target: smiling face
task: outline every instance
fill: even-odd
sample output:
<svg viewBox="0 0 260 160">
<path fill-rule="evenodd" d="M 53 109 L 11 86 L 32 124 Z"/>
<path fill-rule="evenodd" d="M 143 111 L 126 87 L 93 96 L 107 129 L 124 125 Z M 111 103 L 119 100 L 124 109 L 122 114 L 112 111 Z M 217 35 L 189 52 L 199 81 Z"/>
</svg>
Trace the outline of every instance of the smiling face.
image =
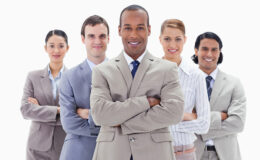
<svg viewBox="0 0 260 160">
<path fill-rule="evenodd" d="M 207 38 L 200 40 L 200 44 L 198 49 L 195 49 L 195 55 L 198 56 L 198 60 L 199 68 L 203 71 L 209 75 L 212 72 L 216 69 L 218 60 L 220 55 L 220 51 L 218 42 L 214 39 L 210 39 Z"/>
<path fill-rule="evenodd" d="M 87 25 L 85 28 L 85 34 L 86 35 L 82 36 L 82 41 L 85 46 L 87 51 L 87 55 L 88 59 L 93 61 L 93 59 L 100 59 L 104 60 L 105 58 L 105 52 L 107 48 L 107 44 L 109 43 L 109 37 L 107 27 L 103 24 L 98 24 L 94 26 L 90 25 Z"/>
<path fill-rule="evenodd" d="M 180 29 L 174 28 L 166 27 L 163 32 L 160 36 L 160 42 L 163 48 L 164 52 L 164 58 L 168 60 L 171 60 L 177 62 L 177 63 L 181 61 L 181 59 L 180 55 L 183 49 L 183 47 L 186 41 L 186 38 L 184 34 Z"/>
<path fill-rule="evenodd" d="M 142 10 L 127 10 L 129 11 L 125 11 L 122 15 L 121 22 L 121 26 L 119 26 L 119 35 L 121 36 L 123 45 L 124 47 L 124 51 L 131 57 L 136 60 L 146 49 L 148 38 L 150 34 L 150 26 L 148 26 L 147 21 L 147 14 Z"/>
<path fill-rule="evenodd" d="M 69 48 L 65 40 L 62 36 L 60 36 L 53 34 L 48 40 L 45 46 L 45 51 L 48 53 L 50 60 L 51 63 L 63 63 L 63 59 L 65 55 Z"/>
</svg>

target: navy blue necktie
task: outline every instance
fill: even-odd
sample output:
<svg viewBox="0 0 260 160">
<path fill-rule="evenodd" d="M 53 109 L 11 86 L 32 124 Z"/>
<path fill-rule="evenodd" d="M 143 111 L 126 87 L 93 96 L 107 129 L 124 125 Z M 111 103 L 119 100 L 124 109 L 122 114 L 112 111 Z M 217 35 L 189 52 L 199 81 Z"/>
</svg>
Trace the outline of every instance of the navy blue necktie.
<svg viewBox="0 0 260 160">
<path fill-rule="evenodd" d="M 133 79 L 140 63 L 136 60 L 132 62 L 130 63 L 133 64 L 133 68 L 131 72 Z"/>
<path fill-rule="evenodd" d="M 213 78 L 211 76 L 207 76 L 206 79 L 207 90 L 208 96 L 208 100 L 210 100 L 212 89 L 210 85 L 210 83 Z"/>
</svg>

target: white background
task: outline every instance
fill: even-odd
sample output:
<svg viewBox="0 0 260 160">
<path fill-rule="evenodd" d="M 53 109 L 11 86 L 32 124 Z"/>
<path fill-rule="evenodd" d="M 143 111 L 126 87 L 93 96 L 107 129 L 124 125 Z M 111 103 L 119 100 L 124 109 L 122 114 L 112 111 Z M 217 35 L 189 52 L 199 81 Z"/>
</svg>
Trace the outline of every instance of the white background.
<svg viewBox="0 0 260 160">
<path fill-rule="evenodd" d="M 122 9 L 131 4 L 137 4 L 141 5 L 147 9 L 150 15 L 150 22 L 152 32 L 148 44 L 148 48 L 155 56 L 162 57 L 163 53 L 159 40 L 160 26 L 165 19 L 174 18 L 180 19 L 185 23 L 188 39 L 183 52 L 183 57 L 188 59 L 195 53 L 193 51 L 195 39 L 198 35 L 206 31 L 212 31 L 218 34 L 221 38 L 223 42 L 223 46 L 224 61 L 219 67 L 224 71 L 240 78 L 244 86 L 248 100 L 247 107 L 247 119 L 244 131 L 238 136 L 243 159 L 247 160 L 259 158 L 258 148 L 260 143 L 259 136 L 259 117 L 260 107 L 258 102 L 260 97 L 257 91 L 260 91 L 259 82 L 259 70 L 260 66 L 259 57 L 259 45 L 260 29 L 259 16 L 260 14 L 258 1 L 248 0 L 214 0 L 161 0 L 157 1 L 117 0 L 112 1 L 106 0 L 101 1 L 77 0 L 70 1 L 62 0 L 11 0 L 7 1 L 1 0 L 0 5 L 0 67 L 1 71 L 0 86 L 1 107 L 0 116 L 0 159 L 9 160 L 21 160 L 25 159 L 25 148 L 29 129 L 30 121 L 23 119 L 20 112 L 21 99 L 26 76 L 29 71 L 44 68 L 47 64 L 49 60 L 47 55 L 44 50 L 44 40 L 48 31 L 54 29 L 61 29 L 68 33 L 70 49 L 65 58 L 65 63 L 68 68 L 72 67 L 78 64 L 84 60 L 86 56 L 85 48 L 81 42 L 80 35 L 81 26 L 84 20 L 89 16 L 96 14 L 105 18 L 108 22 L 110 26 L 110 42 L 107 52 L 107 56 L 111 58 L 119 54 L 122 48 L 121 40 L 117 32 L 117 27 L 119 23 L 119 16 Z"/>
</svg>

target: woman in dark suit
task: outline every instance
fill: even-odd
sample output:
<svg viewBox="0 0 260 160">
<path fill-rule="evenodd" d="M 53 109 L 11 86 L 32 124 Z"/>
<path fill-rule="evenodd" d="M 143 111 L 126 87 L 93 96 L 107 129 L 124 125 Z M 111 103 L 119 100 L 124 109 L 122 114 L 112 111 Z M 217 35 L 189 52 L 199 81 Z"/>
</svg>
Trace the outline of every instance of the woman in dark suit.
<svg viewBox="0 0 260 160">
<path fill-rule="evenodd" d="M 24 118 L 27 119 L 32 120 L 27 146 L 27 150 L 26 157 L 27 160 L 37 160 L 42 159 L 47 160 L 58 160 L 61 151 L 65 136 L 65 133 L 61 126 L 59 113 L 60 113 L 58 89 L 60 80 L 63 73 L 66 69 L 63 63 L 63 59 L 65 55 L 69 48 L 67 36 L 65 32 L 60 30 L 51 30 L 47 35 L 45 41 L 45 51 L 48 53 L 50 60 L 49 64 L 44 68 L 45 69 L 33 71 L 28 74 L 24 89 L 23 98 L 22 96 L 21 112 Z"/>
</svg>

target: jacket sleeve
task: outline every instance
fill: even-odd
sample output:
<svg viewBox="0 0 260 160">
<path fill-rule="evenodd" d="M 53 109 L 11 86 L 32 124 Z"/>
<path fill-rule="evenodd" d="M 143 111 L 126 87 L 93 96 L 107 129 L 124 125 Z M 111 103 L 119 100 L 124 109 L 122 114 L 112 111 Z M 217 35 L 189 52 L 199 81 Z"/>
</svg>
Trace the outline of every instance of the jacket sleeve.
<svg viewBox="0 0 260 160">
<path fill-rule="evenodd" d="M 76 107 L 77 109 L 76 102 L 74 96 L 73 89 L 68 78 L 67 72 L 63 74 L 60 84 L 60 92 L 59 101 L 61 109 L 61 114 L 60 112 L 62 126 L 66 133 L 74 134 L 76 135 L 89 136 L 91 135 L 90 126 L 87 119 L 84 119 L 79 116 L 76 112 Z"/>
<path fill-rule="evenodd" d="M 33 83 L 31 78 L 32 76 L 32 74 L 28 74 L 24 88 L 23 93 L 21 105 L 21 107 L 20 109 L 22 114 L 25 119 L 28 119 L 34 121 L 43 122 L 47 122 L 47 124 L 52 125 L 56 125 L 57 117 L 57 106 L 41 105 L 36 105 L 28 102 L 28 97 L 33 97 L 34 99 L 34 88 Z"/>
<path fill-rule="evenodd" d="M 122 102 L 120 101 L 113 101 L 110 92 L 108 84 L 105 78 L 102 74 L 98 67 L 94 67 L 92 73 L 92 87 L 90 99 L 91 112 L 93 119 L 96 124 L 96 125 L 105 126 L 116 126 L 123 123 L 124 122 L 136 115 L 149 109 L 150 107 L 146 96 L 129 98 Z"/>
<path fill-rule="evenodd" d="M 237 85 L 233 88 L 232 95 L 228 109 L 227 114 L 228 114 L 228 118 L 223 121 L 221 121 L 221 112 L 219 112 L 215 111 L 211 113 L 211 124 L 209 132 L 206 134 L 202 135 L 202 139 L 205 141 L 205 140 L 212 139 L 225 136 L 227 135 L 236 134 L 242 131 L 244 127 L 246 114 L 246 99 L 244 90 L 240 81 L 237 81 Z"/>
<path fill-rule="evenodd" d="M 169 126 L 175 124 L 179 123 L 182 120 L 184 108 L 184 100 L 183 95 L 180 84 L 179 85 L 179 80 L 177 68 L 176 66 L 172 66 L 174 67 L 169 67 L 170 69 L 169 70 L 165 72 L 165 75 L 163 85 L 161 91 L 161 100 L 160 104 L 153 107 L 139 114 L 124 122 L 121 126 L 123 134 L 141 133 L 146 132 L 150 132 L 154 130 L 164 128 Z"/>
</svg>

